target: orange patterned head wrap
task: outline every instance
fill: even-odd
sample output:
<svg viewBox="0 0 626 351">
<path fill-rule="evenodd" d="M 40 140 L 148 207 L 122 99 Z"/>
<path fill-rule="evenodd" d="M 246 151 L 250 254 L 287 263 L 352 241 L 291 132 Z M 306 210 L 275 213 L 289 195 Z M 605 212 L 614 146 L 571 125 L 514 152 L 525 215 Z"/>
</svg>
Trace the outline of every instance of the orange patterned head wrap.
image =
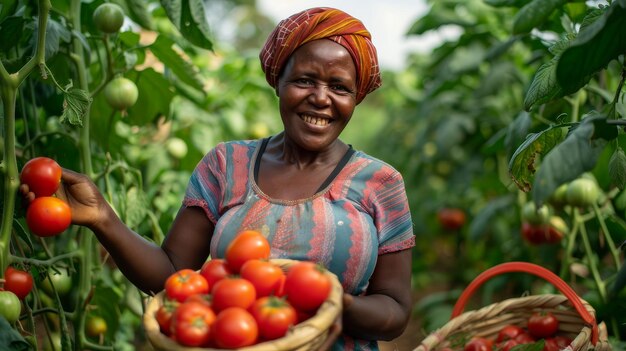
<svg viewBox="0 0 626 351">
<path fill-rule="evenodd" d="M 264 73 L 268 82 L 272 87 L 276 88 L 281 71 L 292 53 L 299 47 L 308 42 L 319 39 L 330 39 L 346 48 L 350 54 L 355 64 L 357 72 L 357 86 L 356 103 L 360 103 L 367 94 L 373 91 L 381 85 L 381 79 L 376 50 L 372 43 L 370 33 L 359 20 L 342 11 L 332 8 L 312 8 L 293 15 L 281 21 L 269 36 L 259 55 Z"/>
</svg>

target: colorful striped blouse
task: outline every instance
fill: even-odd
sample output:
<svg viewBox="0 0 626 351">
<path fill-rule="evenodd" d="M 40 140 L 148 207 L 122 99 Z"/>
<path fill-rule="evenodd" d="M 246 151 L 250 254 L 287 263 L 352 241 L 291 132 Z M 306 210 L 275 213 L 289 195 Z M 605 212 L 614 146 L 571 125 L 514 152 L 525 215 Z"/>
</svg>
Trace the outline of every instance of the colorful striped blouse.
<svg viewBox="0 0 626 351">
<path fill-rule="evenodd" d="M 355 151 L 349 161 L 330 183 L 310 198 L 289 201 L 271 198 L 261 191 L 254 180 L 254 164 L 259 152 L 260 140 L 222 142 L 206 154 L 196 167 L 190 179 L 183 202 L 187 206 L 200 206 L 215 226 L 211 244 L 211 257 L 224 257 L 225 249 L 236 234 L 244 230 L 256 230 L 262 232 L 271 244 L 271 257 L 313 261 L 320 263 L 337 275 L 345 291 L 357 296 L 365 292 L 379 255 L 412 248 L 415 244 L 411 218 L 403 180 L 399 172 L 389 165 L 360 151 Z M 339 350 L 377 350 L 377 341 L 364 341 L 343 337 L 335 348 Z"/>
</svg>

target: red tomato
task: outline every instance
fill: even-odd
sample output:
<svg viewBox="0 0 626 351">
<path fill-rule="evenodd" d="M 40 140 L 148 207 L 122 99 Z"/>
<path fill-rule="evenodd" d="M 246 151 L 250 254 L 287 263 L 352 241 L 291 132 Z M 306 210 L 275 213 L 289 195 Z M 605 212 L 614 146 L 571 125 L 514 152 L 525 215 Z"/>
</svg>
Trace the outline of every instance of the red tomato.
<svg viewBox="0 0 626 351">
<path fill-rule="evenodd" d="M 501 342 L 512 339 L 525 332 L 524 329 L 516 325 L 507 325 L 500 329 L 500 330 L 496 338 L 496 342 Z"/>
<path fill-rule="evenodd" d="M 219 348 L 232 349 L 252 345 L 257 342 L 258 334 L 258 326 L 253 316 L 245 309 L 238 307 L 229 307 L 218 313 L 216 320 L 213 327 L 215 343 Z"/>
<path fill-rule="evenodd" d="M 557 345 L 559 350 L 564 349 L 571 344 L 573 340 L 570 338 L 565 336 L 559 335 L 557 335 L 553 337 Z"/>
<path fill-rule="evenodd" d="M 251 282 L 254 286 L 257 294 L 257 298 L 271 295 L 280 296 L 284 287 L 284 283 L 286 276 L 282 269 L 269 261 L 256 259 L 248 260 L 241 268 L 240 273 L 241 277 Z"/>
<path fill-rule="evenodd" d="M 256 299 L 256 292 L 253 284 L 245 279 L 237 277 L 227 277 L 217 282 L 211 290 L 212 299 L 211 303 L 213 308 L 217 313 L 229 307 L 239 307 L 246 309 L 252 305 Z"/>
<path fill-rule="evenodd" d="M 465 344 L 464 349 L 464 351 L 491 351 L 492 349 L 493 341 L 486 338 L 480 337 L 473 337 L 469 342 Z"/>
<path fill-rule="evenodd" d="M 169 336 L 171 333 L 171 323 L 173 314 L 176 310 L 180 303 L 176 300 L 164 298 L 163 304 L 158 308 L 155 314 L 155 318 L 160 327 L 160 331 L 164 334 Z"/>
<path fill-rule="evenodd" d="M 456 208 L 443 208 L 438 211 L 437 216 L 439 222 L 442 227 L 447 230 L 457 230 L 461 228 L 466 222 L 466 217 L 465 213 L 462 209 Z"/>
<path fill-rule="evenodd" d="M 13 292 L 21 301 L 29 294 L 32 289 L 33 285 L 33 279 L 30 273 L 25 271 L 20 270 L 10 266 L 8 266 L 5 271 L 4 276 L 5 281 L 4 285 L 4 289 Z"/>
<path fill-rule="evenodd" d="M 209 291 L 209 286 L 205 278 L 196 271 L 189 269 L 182 269 L 172 274 L 165 282 L 165 291 L 168 298 L 183 302 L 190 296 L 196 294 L 207 294 Z"/>
<path fill-rule="evenodd" d="M 202 303 L 210 307 L 212 307 L 212 296 L 209 294 L 205 294 L 199 293 L 201 294 L 194 294 L 188 297 L 185 301 L 186 302 L 193 301 L 197 302 Z"/>
<path fill-rule="evenodd" d="M 520 343 L 514 339 L 509 339 L 499 344 L 499 350 L 502 351 L 508 351 L 512 349 L 515 346 L 519 345 Z"/>
<path fill-rule="evenodd" d="M 515 340 L 516 341 L 520 344 L 525 344 L 534 343 L 536 340 L 529 334 L 525 332 L 516 337 Z"/>
<path fill-rule="evenodd" d="M 527 325 L 528 330 L 531 335 L 536 338 L 545 338 L 553 336 L 557 332 L 559 324 L 558 320 L 551 312 L 547 312 L 543 313 L 536 312 L 531 315 L 528 320 Z"/>
<path fill-rule="evenodd" d="M 227 267 L 225 259 L 212 259 L 206 262 L 205 262 L 200 271 L 200 274 L 205 277 L 208 283 L 210 288 L 213 287 L 216 282 L 231 274 L 230 270 Z"/>
<path fill-rule="evenodd" d="M 331 280 L 325 273 L 325 269 L 319 265 L 308 261 L 301 261 L 289 267 L 285 281 L 285 294 L 288 300 L 296 309 L 304 311 L 314 311 L 326 300 L 330 293 L 331 289 Z"/>
<path fill-rule="evenodd" d="M 26 221 L 29 228 L 35 235 L 42 237 L 56 236 L 68 228 L 71 223 L 71 209 L 64 201 L 55 197 L 50 197 L 46 196 L 37 198 L 29 204 L 26 214 Z"/>
<path fill-rule="evenodd" d="M 36 197 L 51 196 L 58 190 L 61 179 L 62 169 L 56 161 L 47 157 L 37 157 L 28 161 L 21 170 L 20 177 L 20 182 L 29 186 L 29 191 L 34 193 Z"/>
<path fill-rule="evenodd" d="M 265 296 L 255 301 L 250 310 L 258 325 L 259 333 L 262 338 L 266 340 L 271 340 L 283 337 L 291 326 L 297 324 L 297 314 L 295 309 L 285 300 L 274 296 Z"/>
<path fill-rule="evenodd" d="M 559 351 L 560 349 L 556 341 L 552 338 L 546 338 L 544 342 L 544 346 L 542 351 Z"/>
<path fill-rule="evenodd" d="M 227 247 L 225 255 L 225 259 L 230 270 L 234 273 L 238 273 L 245 262 L 251 259 L 268 259 L 270 255 L 270 246 L 268 241 L 260 232 L 251 230 L 240 232 Z"/>
<path fill-rule="evenodd" d="M 211 339 L 211 329 L 216 320 L 216 316 L 213 310 L 205 304 L 194 301 L 189 301 L 179 305 L 172 317 L 172 323 L 171 327 L 175 340 L 180 344 L 186 346 L 207 346 Z"/>
</svg>

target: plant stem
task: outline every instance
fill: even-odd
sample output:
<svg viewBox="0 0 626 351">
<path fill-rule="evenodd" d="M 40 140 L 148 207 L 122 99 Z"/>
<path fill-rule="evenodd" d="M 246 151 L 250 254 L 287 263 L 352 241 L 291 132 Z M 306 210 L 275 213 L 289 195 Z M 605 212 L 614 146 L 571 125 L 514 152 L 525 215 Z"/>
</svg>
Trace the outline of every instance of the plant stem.
<svg viewBox="0 0 626 351">
<path fill-rule="evenodd" d="M 592 249 L 584 223 L 581 223 L 580 230 L 584 248 L 586 256 L 588 260 L 588 264 L 591 272 L 599 294 L 603 302 L 606 303 L 607 301 L 607 296 L 605 284 L 602 280 L 598 270 L 596 256 Z M 575 209 L 574 215 L 575 220 L 579 220 L 579 210 Z"/>
<path fill-rule="evenodd" d="M 620 270 L 619 269 L 621 265 L 619 257 L 619 253 L 611 236 L 605 221 L 599 209 L 597 204 L 593 203 L 593 209 L 595 214 L 598 220 L 602 230 L 602 234 L 603 234 L 607 242 L 613 258 L 615 264 L 616 270 Z"/>
</svg>

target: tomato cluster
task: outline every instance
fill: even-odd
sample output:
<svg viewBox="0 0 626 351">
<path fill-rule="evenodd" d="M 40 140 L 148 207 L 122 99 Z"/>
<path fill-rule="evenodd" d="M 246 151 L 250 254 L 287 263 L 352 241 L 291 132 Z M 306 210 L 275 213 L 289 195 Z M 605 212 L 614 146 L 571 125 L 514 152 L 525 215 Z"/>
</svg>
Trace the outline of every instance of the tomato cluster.
<svg viewBox="0 0 626 351">
<path fill-rule="evenodd" d="M 237 235 L 227 248 L 224 259 L 217 258 L 208 260 L 199 271 L 184 269 L 177 271 L 166 280 L 162 305 L 156 310 L 155 317 L 162 333 L 184 346 L 215 347 L 225 349 L 233 349 L 283 337 L 294 325 L 314 315 L 321 304 L 328 298 L 331 288 L 331 281 L 322 268 L 310 261 L 298 261 L 285 270 L 269 260 L 270 248 L 266 238 L 258 231 L 243 231 Z"/>
<path fill-rule="evenodd" d="M 58 189 L 61 181 L 62 169 L 56 161 L 47 157 L 37 157 L 30 160 L 25 164 L 20 173 L 20 182 L 28 186 L 29 191 L 35 195 L 35 199 L 29 204 L 26 214 L 26 222 L 31 232 L 38 236 L 45 237 L 54 236 L 59 234 L 68 228 L 71 223 L 71 210 L 68 204 L 62 200 L 53 196 Z"/>
<path fill-rule="evenodd" d="M 463 345 L 463 351 L 508 351 L 517 345 L 530 344 L 534 344 L 538 342 L 543 342 L 543 351 L 557 351 L 566 348 L 573 341 L 568 337 L 557 334 L 559 323 L 558 319 L 550 312 L 534 312 L 527 320 L 527 325 L 524 327 L 512 324 L 506 325 L 499 330 L 495 338 L 479 337 L 477 336 L 473 337 Z"/>
</svg>

